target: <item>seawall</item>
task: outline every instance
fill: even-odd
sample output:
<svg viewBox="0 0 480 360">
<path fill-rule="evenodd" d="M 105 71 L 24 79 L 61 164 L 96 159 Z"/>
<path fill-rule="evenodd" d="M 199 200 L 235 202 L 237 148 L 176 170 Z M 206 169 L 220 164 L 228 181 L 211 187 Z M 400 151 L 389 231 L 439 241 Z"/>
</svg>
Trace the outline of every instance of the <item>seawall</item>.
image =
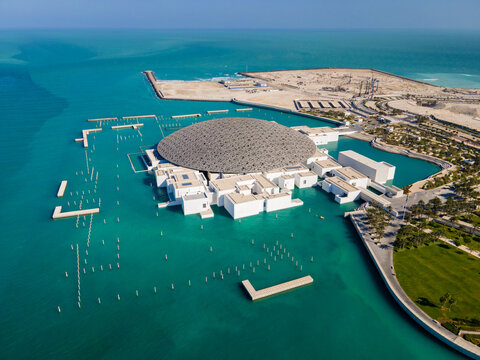
<svg viewBox="0 0 480 360">
<path fill-rule="evenodd" d="M 395 300 L 407 314 L 432 335 L 461 353 L 474 359 L 480 359 L 480 347 L 473 344 L 447 330 L 421 310 L 408 296 L 402 288 L 396 277 L 395 273 L 390 270 L 393 269 L 393 249 L 391 247 L 387 264 L 382 265 L 373 248 L 376 244 L 364 238 L 363 234 L 354 216 L 365 212 L 363 210 L 351 212 L 349 216 L 356 231 L 379 272 L 381 277 L 385 284 L 388 290 Z"/>
</svg>

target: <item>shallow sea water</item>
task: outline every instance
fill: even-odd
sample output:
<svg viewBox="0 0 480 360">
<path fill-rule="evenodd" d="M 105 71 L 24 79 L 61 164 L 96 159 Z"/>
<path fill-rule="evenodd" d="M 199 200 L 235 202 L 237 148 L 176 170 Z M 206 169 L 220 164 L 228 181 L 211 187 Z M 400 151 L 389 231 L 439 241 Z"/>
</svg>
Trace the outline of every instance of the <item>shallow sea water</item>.
<svg viewBox="0 0 480 360">
<path fill-rule="evenodd" d="M 163 138 L 159 126 L 178 128 L 213 116 L 175 121 L 169 116 L 229 108 L 231 117 L 237 107 L 231 104 L 157 100 L 140 71 L 152 69 L 160 79 L 189 79 L 233 76 L 236 71 L 286 68 L 337 66 L 373 67 L 420 79 L 444 73 L 447 84 L 465 86 L 461 79 L 471 73 L 470 85 L 478 87 L 478 33 L 426 34 L 362 32 L 244 32 L 240 31 L 174 32 L 135 31 L 125 32 L 47 32 L 0 32 L 0 140 L 2 172 L 0 218 L 0 358 L 82 359 L 181 358 L 267 358 L 450 359 L 462 357 L 424 332 L 399 309 L 385 289 L 375 268 L 343 213 L 359 204 L 337 205 L 332 197 L 317 189 L 295 190 L 294 196 L 303 199 L 304 206 L 234 221 L 223 208 L 214 208 L 215 218 L 203 220 L 196 216 L 184 216 L 179 209 L 157 209 L 155 204 L 166 196 L 149 185 L 154 180 L 147 172 L 133 173 L 128 154 L 138 168 L 140 164 L 134 155 Z M 375 150 L 366 143 L 348 138 L 327 146 L 332 156 L 347 148 L 398 166 L 394 185 L 403 186 L 434 173 L 438 168 L 425 162 Z M 89 136 L 90 149 L 86 150 L 72 139 L 80 136 L 81 130 L 95 125 L 85 122 L 88 118 L 136 115 L 157 114 L 159 119 L 145 119 L 139 132 L 130 129 L 115 131 L 103 124 L 103 132 Z M 309 274 L 316 280 L 313 285 L 254 303 L 248 300 L 239 282 L 248 278 L 258 289 Z M 83 208 L 101 202 L 101 213 L 93 216 L 88 247 L 90 217 L 75 219 L 51 221 L 52 209 L 61 204 L 65 210 L 76 208 L 84 191 Z M 241 115 L 273 120 L 288 126 L 323 124 L 317 120 L 260 109 Z M 79 250 L 82 309 L 77 304 L 76 246 Z M 64 199 L 56 198 L 57 188 L 63 178 L 69 181 Z M 174 131 L 161 128 L 165 136 Z M 274 245 L 277 258 L 270 257 Z M 94 194 L 96 173 L 99 180 Z"/>
</svg>

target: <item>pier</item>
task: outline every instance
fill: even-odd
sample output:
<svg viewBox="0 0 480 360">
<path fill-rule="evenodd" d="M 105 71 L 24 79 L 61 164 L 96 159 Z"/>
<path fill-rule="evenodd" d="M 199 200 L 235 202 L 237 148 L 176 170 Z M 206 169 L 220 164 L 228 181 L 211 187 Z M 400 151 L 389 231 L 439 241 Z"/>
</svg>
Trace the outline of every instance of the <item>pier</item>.
<svg viewBox="0 0 480 360">
<path fill-rule="evenodd" d="M 157 80 L 155 76 L 154 75 L 153 71 L 148 70 L 143 72 L 147 78 L 147 79 L 150 83 L 156 95 L 159 99 L 165 99 L 165 98 L 162 92 L 157 85 Z"/>
<path fill-rule="evenodd" d="M 201 117 L 202 115 L 198 113 L 195 114 L 178 115 L 176 115 L 172 116 L 172 119 L 191 118 L 192 117 Z"/>
<path fill-rule="evenodd" d="M 82 130 L 82 138 L 78 138 L 74 140 L 77 142 L 83 142 L 83 144 L 84 148 L 88 148 L 88 135 L 93 132 L 98 132 L 102 131 L 102 128 L 98 128 L 94 129 L 88 129 Z"/>
<path fill-rule="evenodd" d="M 117 129 L 116 130 L 120 129 L 124 129 L 129 128 L 136 129 L 140 127 L 142 127 L 145 125 L 142 123 L 137 123 L 137 124 L 119 125 L 110 127 L 113 129 Z"/>
<path fill-rule="evenodd" d="M 64 195 L 65 190 L 67 185 L 67 180 L 63 180 L 60 185 L 57 193 L 57 197 L 63 197 Z"/>
<path fill-rule="evenodd" d="M 242 112 L 251 111 L 254 109 L 252 108 L 240 108 L 235 110 L 238 112 Z"/>
<path fill-rule="evenodd" d="M 108 118 L 98 118 L 90 119 L 86 120 L 89 122 L 93 122 L 110 121 L 118 121 L 118 118 L 116 117 L 112 117 Z"/>
<path fill-rule="evenodd" d="M 62 206 L 56 206 L 54 210 L 52 217 L 53 220 L 59 219 L 73 217 L 81 216 L 99 213 L 100 212 L 100 208 L 96 208 L 79 210 L 67 212 L 62 212 Z"/>
<path fill-rule="evenodd" d="M 252 301 L 255 301 L 267 297 L 281 293 L 287 291 L 313 283 L 313 279 L 310 275 L 293 280 L 289 281 L 269 287 L 260 290 L 256 290 L 251 284 L 249 280 L 242 281 L 243 286 L 250 296 Z"/>
<path fill-rule="evenodd" d="M 125 116 L 121 118 L 124 120 L 138 119 L 145 118 L 156 118 L 156 115 L 139 115 L 135 116 Z"/>
<path fill-rule="evenodd" d="M 207 114 L 211 115 L 209 114 L 223 113 L 227 113 L 230 111 L 228 110 L 209 110 L 211 111 L 207 111 Z"/>
</svg>

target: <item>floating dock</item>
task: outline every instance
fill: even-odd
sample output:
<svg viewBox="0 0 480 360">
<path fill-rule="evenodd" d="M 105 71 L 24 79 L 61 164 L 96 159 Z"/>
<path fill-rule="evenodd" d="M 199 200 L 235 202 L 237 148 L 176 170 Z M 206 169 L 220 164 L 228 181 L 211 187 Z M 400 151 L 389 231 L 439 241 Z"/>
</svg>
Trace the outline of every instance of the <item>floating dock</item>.
<svg viewBox="0 0 480 360">
<path fill-rule="evenodd" d="M 101 118 L 89 119 L 86 121 L 90 122 L 94 122 L 107 121 L 118 121 L 118 118 L 116 117 L 112 117 L 108 118 Z"/>
<path fill-rule="evenodd" d="M 207 111 L 207 114 L 211 115 L 209 114 L 223 113 L 227 113 L 230 111 L 228 110 L 209 110 L 211 111 Z"/>
<path fill-rule="evenodd" d="M 98 132 L 102 131 L 102 128 L 98 128 L 94 129 L 88 129 L 82 130 L 82 138 L 78 138 L 74 140 L 77 142 L 83 142 L 83 144 L 84 148 L 88 148 L 88 135 L 93 132 Z"/>
<path fill-rule="evenodd" d="M 128 116 L 122 117 L 122 119 L 127 120 L 132 119 L 149 118 L 154 118 L 157 116 L 155 115 L 140 115 L 136 116 Z"/>
<path fill-rule="evenodd" d="M 100 212 L 99 208 L 86 209 L 67 212 L 62 212 L 62 206 L 56 206 L 54 210 L 52 217 L 53 220 L 59 219 L 72 217 L 88 215 L 95 214 Z"/>
<path fill-rule="evenodd" d="M 276 285 L 256 291 L 248 279 L 241 282 L 250 296 L 252 301 L 254 301 L 277 294 L 290 290 L 313 283 L 313 278 L 309 275 L 304 277 L 293 280 Z"/>
<path fill-rule="evenodd" d="M 142 127 L 145 125 L 142 123 L 137 123 L 137 124 L 119 125 L 110 127 L 113 129 L 124 129 L 129 128 L 136 129 L 140 127 Z"/>
<path fill-rule="evenodd" d="M 237 112 L 240 112 L 251 111 L 254 109 L 250 108 L 239 108 L 241 109 L 236 109 Z"/>
<path fill-rule="evenodd" d="M 194 117 L 201 117 L 202 115 L 198 113 L 197 114 L 193 114 L 179 115 L 172 116 L 172 119 L 189 118 Z"/>
<path fill-rule="evenodd" d="M 60 185 L 57 193 L 57 197 L 63 197 L 64 195 L 65 190 L 68 182 L 66 181 L 68 180 L 63 180 Z"/>
</svg>

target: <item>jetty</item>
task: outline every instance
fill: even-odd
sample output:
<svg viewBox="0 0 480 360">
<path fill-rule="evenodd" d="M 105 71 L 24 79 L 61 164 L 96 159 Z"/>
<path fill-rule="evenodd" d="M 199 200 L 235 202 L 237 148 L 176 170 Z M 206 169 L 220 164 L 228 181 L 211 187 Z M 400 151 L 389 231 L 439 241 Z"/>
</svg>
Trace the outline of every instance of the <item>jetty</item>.
<svg viewBox="0 0 480 360">
<path fill-rule="evenodd" d="M 88 215 L 95 214 L 100 212 L 100 208 L 96 208 L 80 210 L 73 211 L 67 212 L 62 212 L 62 206 L 56 206 L 53 213 L 52 218 L 53 220 L 59 219 L 73 217 Z"/>
<path fill-rule="evenodd" d="M 252 108 L 240 108 L 235 110 L 238 112 L 242 112 L 251 111 L 254 109 Z"/>
<path fill-rule="evenodd" d="M 157 85 L 157 80 L 155 76 L 154 75 L 153 71 L 148 70 L 143 72 L 147 78 L 147 79 L 150 83 L 157 97 L 161 99 L 165 99 L 165 98 L 162 92 Z"/>
<path fill-rule="evenodd" d="M 248 293 L 252 301 L 255 301 L 267 297 L 281 293 L 287 291 L 313 283 L 313 279 L 310 275 L 303 277 L 299 278 L 279 284 L 259 290 L 255 290 L 255 289 L 252 285 L 248 279 L 242 281 L 243 286 Z"/>
<path fill-rule="evenodd" d="M 68 180 L 63 180 L 60 185 L 57 193 L 57 197 L 63 197 L 64 195 L 65 190 L 68 182 L 66 181 Z"/>
<path fill-rule="evenodd" d="M 121 118 L 124 120 L 134 119 L 149 118 L 154 118 L 157 116 L 155 115 L 138 115 L 136 116 L 125 116 Z"/>
<path fill-rule="evenodd" d="M 178 115 L 176 115 L 172 116 L 172 119 L 191 118 L 192 117 L 201 117 L 202 115 L 198 113 L 195 114 Z"/>
<path fill-rule="evenodd" d="M 112 117 L 108 118 L 98 118 L 90 119 L 86 120 L 89 122 L 93 122 L 110 121 L 118 121 L 118 118 L 116 117 Z"/>
<path fill-rule="evenodd" d="M 121 125 L 113 126 L 110 128 L 118 130 L 119 129 L 124 129 L 129 128 L 136 129 L 140 127 L 142 127 L 145 125 L 142 123 L 136 123 L 138 124 L 133 124 Z"/>
<path fill-rule="evenodd" d="M 223 113 L 227 113 L 230 111 L 228 110 L 209 110 L 211 111 L 207 111 L 207 114 L 211 115 L 209 114 Z"/>
<path fill-rule="evenodd" d="M 102 131 L 102 128 L 97 128 L 93 129 L 88 129 L 82 130 L 82 138 L 78 138 L 74 140 L 77 142 L 83 142 L 83 144 L 84 148 L 88 148 L 88 135 L 93 132 L 98 132 Z"/>
</svg>

